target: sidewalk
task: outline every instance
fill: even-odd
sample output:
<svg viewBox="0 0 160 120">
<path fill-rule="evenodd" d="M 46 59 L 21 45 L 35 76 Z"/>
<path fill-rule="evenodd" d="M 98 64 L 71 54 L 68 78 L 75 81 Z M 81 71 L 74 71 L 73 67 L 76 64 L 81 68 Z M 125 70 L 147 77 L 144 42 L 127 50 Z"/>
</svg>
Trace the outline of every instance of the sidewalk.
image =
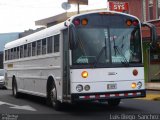
<svg viewBox="0 0 160 120">
<path fill-rule="evenodd" d="M 146 83 L 146 88 L 147 92 L 146 93 L 146 97 L 144 98 L 139 98 L 137 99 L 151 100 L 156 101 L 160 101 L 160 81 L 159 83 L 155 82 L 157 83 L 153 82 L 151 83 Z"/>
<path fill-rule="evenodd" d="M 149 82 L 151 83 L 146 83 L 146 88 L 147 90 L 151 90 L 160 91 L 160 82 L 151 82 L 153 83 Z"/>
</svg>

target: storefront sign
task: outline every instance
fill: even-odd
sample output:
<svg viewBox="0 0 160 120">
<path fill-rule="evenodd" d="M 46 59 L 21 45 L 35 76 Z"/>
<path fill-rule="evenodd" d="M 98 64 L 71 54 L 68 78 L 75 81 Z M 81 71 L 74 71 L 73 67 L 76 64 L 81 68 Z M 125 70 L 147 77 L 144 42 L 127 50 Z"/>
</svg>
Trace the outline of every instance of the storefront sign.
<svg viewBox="0 0 160 120">
<path fill-rule="evenodd" d="M 73 4 L 79 4 L 84 5 L 88 5 L 88 0 L 68 0 L 68 3 Z"/>
<path fill-rule="evenodd" d="M 109 2 L 110 11 L 111 10 L 121 12 L 128 12 L 129 10 L 129 3 L 127 2 Z"/>
</svg>

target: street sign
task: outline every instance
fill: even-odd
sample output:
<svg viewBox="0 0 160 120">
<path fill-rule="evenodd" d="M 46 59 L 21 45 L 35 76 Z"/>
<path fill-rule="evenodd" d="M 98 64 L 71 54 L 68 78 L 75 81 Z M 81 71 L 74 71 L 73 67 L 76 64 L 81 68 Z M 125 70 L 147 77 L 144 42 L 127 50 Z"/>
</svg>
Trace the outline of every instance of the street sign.
<svg viewBox="0 0 160 120">
<path fill-rule="evenodd" d="M 129 3 L 127 2 L 109 2 L 109 6 L 110 10 L 121 12 L 128 12 L 129 10 Z"/>
<path fill-rule="evenodd" d="M 63 2 L 62 4 L 62 8 L 65 10 L 67 10 L 71 8 L 71 5 L 66 2 Z"/>
<path fill-rule="evenodd" d="M 68 0 L 68 3 L 73 4 L 88 5 L 88 0 Z"/>
</svg>

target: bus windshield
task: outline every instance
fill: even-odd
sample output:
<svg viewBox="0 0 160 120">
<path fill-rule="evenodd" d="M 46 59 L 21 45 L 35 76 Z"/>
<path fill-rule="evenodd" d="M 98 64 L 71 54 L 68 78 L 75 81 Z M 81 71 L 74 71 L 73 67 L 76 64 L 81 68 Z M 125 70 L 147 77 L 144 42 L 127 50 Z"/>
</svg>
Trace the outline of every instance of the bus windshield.
<svg viewBox="0 0 160 120">
<path fill-rule="evenodd" d="M 75 65 L 110 65 L 108 64 L 117 65 L 124 65 L 125 63 L 129 64 L 136 63 L 140 63 L 142 62 L 141 45 L 140 28 L 138 27 L 127 27 L 129 28 L 123 27 L 117 27 L 119 28 L 113 27 L 114 28 L 110 27 L 105 26 L 107 27 L 88 27 L 83 28 L 83 27 L 77 29 L 78 39 L 78 47 L 72 51 L 72 64 Z"/>
</svg>

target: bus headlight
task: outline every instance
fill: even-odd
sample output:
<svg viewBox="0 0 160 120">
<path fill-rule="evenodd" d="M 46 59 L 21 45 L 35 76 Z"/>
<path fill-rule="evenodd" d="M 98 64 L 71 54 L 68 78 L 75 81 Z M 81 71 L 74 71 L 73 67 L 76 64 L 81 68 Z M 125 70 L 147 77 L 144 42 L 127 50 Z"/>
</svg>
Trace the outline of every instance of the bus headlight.
<svg viewBox="0 0 160 120">
<path fill-rule="evenodd" d="M 84 88 L 85 91 L 89 91 L 90 90 L 90 86 L 89 85 L 85 85 Z"/>
<path fill-rule="evenodd" d="M 76 86 L 76 90 L 79 92 L 83 91 L 83 86 L 79 84 L 79 85 Z"/>
<path fill-rule="evenodd" d="M 140 89 L 142 86 L 142 82 L 139 81 L 137 84 L 137 88 Z"/>
</svg>

